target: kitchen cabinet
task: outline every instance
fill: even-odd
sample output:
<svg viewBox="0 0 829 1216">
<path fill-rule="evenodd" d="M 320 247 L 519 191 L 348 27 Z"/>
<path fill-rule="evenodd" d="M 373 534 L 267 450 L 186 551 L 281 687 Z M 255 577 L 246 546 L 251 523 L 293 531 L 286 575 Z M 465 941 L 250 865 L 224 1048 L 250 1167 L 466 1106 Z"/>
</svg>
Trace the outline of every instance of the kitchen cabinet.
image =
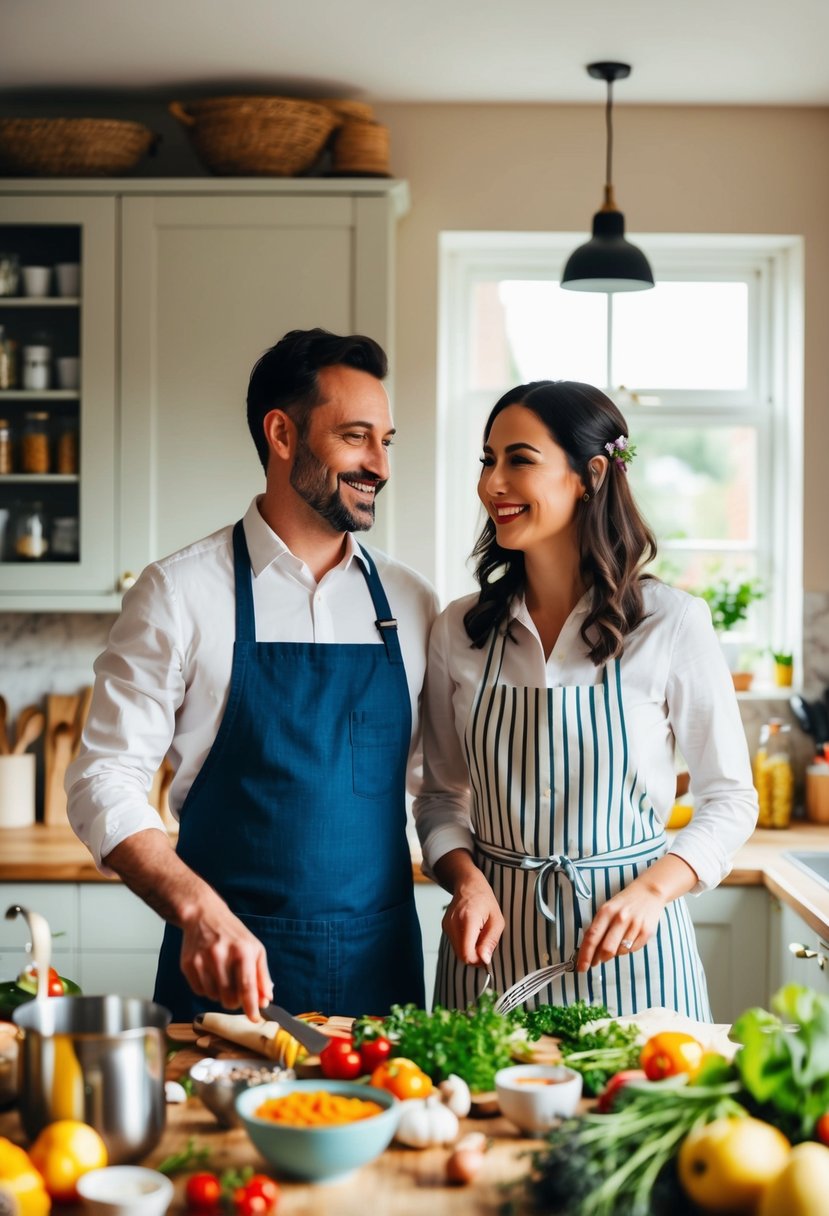
<svg viewBox="0 0 829 1216">
<path fill-rule="evenodd" d="M 771 896 L 770 939 L 770 996 L 785 984 L 794 983 L 812 988 L 825 996 L 829 996 L 829 941 L 817 934 L 792 908 Z M 789 948 L 793 945 L 804 947 L 799 955 Z"/>
<path fill-rule="evenodd" d="M 81 359 L 81 389 L 76 393 L 54 390 L 36 395 L 0 389 L 0 404 L 14 419 L 30 404 L 76 413 L 80 439 L 80 470 L 69 483 L 56 474 L 0 476 L 0 511 L 18 495 L 45 497 L 47 509 L 80 518 L 78 560 L 4 561 L 0 586 L 0 607 L 19 610 L 117 610 L 121 591 L 147 563 L 240 517 L 265 481 L 245 420 L 246 384 L 255 359 L 289 329 L 319 326 L 338 332 L 368 332 L 392 354 L 394 241 L 397 217 L 407 208 L 406 184 L 381 180 L 191 180 L 124 182 L 5 182 L 0 185 L 0 247 L 18 248 L 23 257 L 49 262 L 76 256 L 81 264 L 81 297 L 77 300 L 0 297 L 0 323 L 17 324 L 25 339 L 29 320 L 62 318 L 64 345 L 75 340 Z M 387 490 L 371 541 L 387 549 L 394 500 Z"/>
</svg>

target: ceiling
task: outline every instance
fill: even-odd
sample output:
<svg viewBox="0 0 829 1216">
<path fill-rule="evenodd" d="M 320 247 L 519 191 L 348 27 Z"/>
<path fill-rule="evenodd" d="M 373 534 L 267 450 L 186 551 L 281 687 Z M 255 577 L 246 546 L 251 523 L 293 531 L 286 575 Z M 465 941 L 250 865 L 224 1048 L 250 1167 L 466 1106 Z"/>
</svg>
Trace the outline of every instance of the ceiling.
<svg viewBox="0 0 829 1216">
<path fill-rule="evenodd" d="M 0 95 L 150 92 L 181 95 L 219 89 L 350 96 L 382 101 L 597 103 L 604 98 L 604 84 L 588 78 L 583 65 L 595 59 L 619 59 L 634 64 L 633 75 L 616 87 L 616 99 L 623 103 L 829 106 L 829 0 L 294 0 L 2 0 L 2 36 L 0 40 Z"/>
</svg>

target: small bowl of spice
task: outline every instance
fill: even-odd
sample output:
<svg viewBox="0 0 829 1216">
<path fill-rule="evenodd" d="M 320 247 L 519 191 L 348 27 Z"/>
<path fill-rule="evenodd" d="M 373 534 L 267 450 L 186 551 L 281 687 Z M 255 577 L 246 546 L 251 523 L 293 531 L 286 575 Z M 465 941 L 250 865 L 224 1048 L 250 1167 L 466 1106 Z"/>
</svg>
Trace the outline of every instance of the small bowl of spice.
<svg viewBox="0 0 829 1216">
<path fill-rule="evenodd" d="M 234 1127 L 242 1125 L 235 1109 L 235 1098 L 246 1088 L 276 1081 L 293 1079 L 293 1070 L 275 1067 L 260 1058 L 241 1059 L 231 1058 L 205 1058 L 191 1067 L 189 1074 L 196 1093 L 223 1127 Z"/>
<path fill-rule="evenodd" d="M 561 1120 L 575 1114 L 582 1092 L 582 1076 L 574 1070 L 561 1065 L 530 1064 L 507 1067 L 495 1073 L 495 1085 L 501 1112 L 521 1129 L 530 1133 L 544 1133 Z"/>
</svg>

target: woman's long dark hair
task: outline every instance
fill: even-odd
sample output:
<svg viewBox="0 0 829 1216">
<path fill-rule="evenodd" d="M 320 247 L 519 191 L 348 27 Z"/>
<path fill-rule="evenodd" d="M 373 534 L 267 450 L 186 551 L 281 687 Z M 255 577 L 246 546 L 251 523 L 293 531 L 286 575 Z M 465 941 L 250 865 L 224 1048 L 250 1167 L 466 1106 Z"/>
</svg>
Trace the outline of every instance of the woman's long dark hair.
<svg viewBox="0 0 829 1216">
<path fill-rule="evenodd" d="M 643 566 L 656 556 L 656 540 L 637 508 L 628 483 L 626 471 L 610 459 L 606 475 L 595 492 L 588 464 L 593 457 L 606 454 L 605 445 L 628 433 L 626 421 L 614 403 L 598 389 L 587 384 L 568 381 L 537 381 L 510 389 L 494 406 L 485 425 L 484 439 L 487 443 L 495 418 L 509 405 L 520 404 L 539 417 L 556 443 L 564 450 L 571 468 L 581 478 L 591 497 L 578 505 L 578 535 L 581 577 L 593 590 L 592 605 L 579 631 L 596 666 L 623 653 L 625 638 L 645 617 L 642 590 Z M 493 520 L 488 519 L 471 555 L 477 559 L 475 574 L 481 589 L 477 602 L 464 616 L 465 629 L 474 646 L 482 648 L 491 631 L 507 620 L 511 600 L 525 589 L 524 553 L 498 546 Z"/>
</svg>

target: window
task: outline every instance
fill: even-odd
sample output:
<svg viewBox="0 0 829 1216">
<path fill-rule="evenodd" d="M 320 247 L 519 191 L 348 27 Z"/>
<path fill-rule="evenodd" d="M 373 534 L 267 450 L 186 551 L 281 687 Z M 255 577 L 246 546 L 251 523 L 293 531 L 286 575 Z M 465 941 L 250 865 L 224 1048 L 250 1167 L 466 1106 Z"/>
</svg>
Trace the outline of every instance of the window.
<svg viewBox="0 0 829 1216">
<path fill-rule="evenodd" d="M 738 636 L 744 648 L 800 650 L 802 606 L 802 241 L 793 237 L 636 236 L 650 258 L 658 286 L 652 291 L 611 295 L 562 291 L 558 282 L 566 258 L 581 238 L 572 234 L 443 233 L 441 239 L 438 583 L 445 600 L 476 589 L 468 556 L 484 520 L 475 492 L 483 424 L 493 404 L 509 386 L 535 379 L 575 379 L 596 384 L 614 398 L 626 417 L 638 453 L 630 471 L 634 492 L 660 543 L 655 572 L 670 582 L 694 591 L 721 578 L 758 579 L 765 592 Z"/>
</svg>

